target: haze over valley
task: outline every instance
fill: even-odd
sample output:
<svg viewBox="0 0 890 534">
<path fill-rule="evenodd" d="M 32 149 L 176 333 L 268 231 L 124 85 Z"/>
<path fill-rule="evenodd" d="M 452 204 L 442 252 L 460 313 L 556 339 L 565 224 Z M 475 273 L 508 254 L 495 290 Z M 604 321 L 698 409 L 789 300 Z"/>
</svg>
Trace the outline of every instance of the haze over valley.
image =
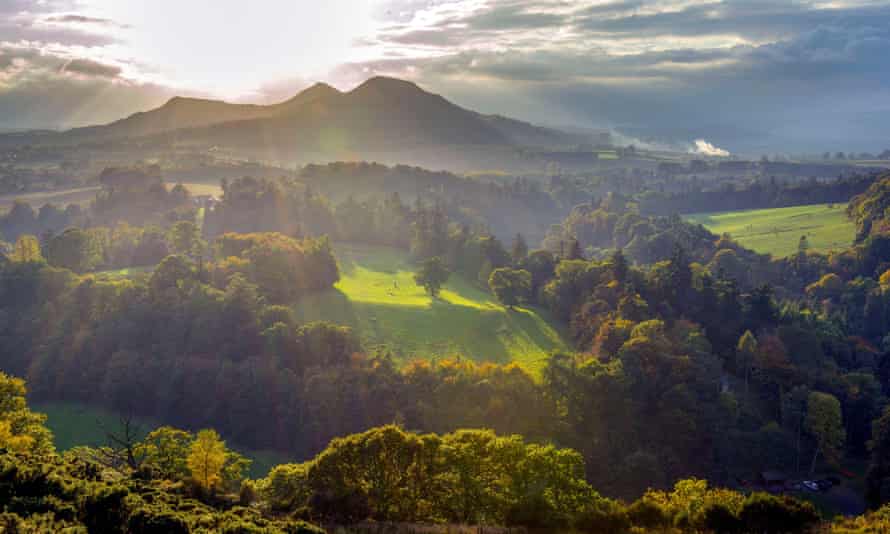
<svg viewBox="0 0 890 534">
<path fill-rule="evenodd" d="M 387 0 L 263 1 L 0 0 L 0 532 L 199 533 L 448 532 L 711 533 L 841 533 L 890 531 L 890 137 L 888 97 L 890 5 L 883 1 Z"/>
</svg>

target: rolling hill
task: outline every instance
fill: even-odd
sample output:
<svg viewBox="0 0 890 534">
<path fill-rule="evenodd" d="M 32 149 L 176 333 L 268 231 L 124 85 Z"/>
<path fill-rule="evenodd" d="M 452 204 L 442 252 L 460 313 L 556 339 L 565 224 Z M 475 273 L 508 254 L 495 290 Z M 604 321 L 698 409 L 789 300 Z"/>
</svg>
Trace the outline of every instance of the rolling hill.
<svg viewBox="0 0 890 534">
<path fill-rule="evenodd" d="M 438 299 L 432 299 L 413 281 L 413 268 L 404 252 L 396 249 L 339 243 L 335 248 L 341 271 L 341 279 L 334 289 L 305 297 L 295 305 L 295 312 L 301 322 L 323 320 L 354 327 L 365 349 L 374 352 L 388 352 L 398 361 L 403 363 L 415 358 L 458 357 L 503 364 L 513 361 L 534 374 L 539 374 L 552 350 L 570 350 L 561 329 L 545 310 L 523 306 L 509 311 L 486 293 L 456 274 L 452 274 Z"/>
<path fill-rule="evenodd" d="M 0 144 L 19 142 L 64 145 L 137 139 L 147 142 L 172 142 L 247 150 L 256 149 L 286 153 L 297 152 L 318 156 L 351 155 L 355 160 L 367 153 L 398 152 L 419 148 L 451 146 L 562 146 L 587 141 L 586 137 L 537 126 L 504 117 L 481 114 L 456 105 L 441 96 L 425 91 L 412 82 L 386 77 L 373 77 L 349 92 L 341 92 L 331 86 L 319 83 L 281 103 L 268 106 L 226 103 L 222 101 L 175 97 L 159 108 L 135 114 L 109 124 L 72 129 L 64 132 L 0 137 Z"/>
<path fill-rule="evenodd" d="M 846 204 L 819 204 L 779 208 L 729 211 L 714 213 L 691 214 L 685 217 L 689 220 L 704 225 L 707 229 L 716 234 L 728 233 L 741 244 L 760 253 L 769 253 L 776 257 L 785 257 L 797 252 L 800 237 L 805 234 L 811 249 L 820 252 L 826 253 L 832 250 L 841 250 L 850 246 L 855 236 L 855 225 L 846 217 Z"/>
</svg>

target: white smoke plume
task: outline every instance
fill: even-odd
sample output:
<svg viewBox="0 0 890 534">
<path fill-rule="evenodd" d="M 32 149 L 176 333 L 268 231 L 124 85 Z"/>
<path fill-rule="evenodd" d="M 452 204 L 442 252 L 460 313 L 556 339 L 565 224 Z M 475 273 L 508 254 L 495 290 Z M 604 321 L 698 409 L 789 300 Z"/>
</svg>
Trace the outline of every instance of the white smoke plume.
<svg viewBox="0 0 890 534">
<path fill-rule="evenodd" d="M 730 152 L 724 149 L 719 148 L 703 139 L 695 139 L 693 147 L 690 152 L 706 156 L 726 157 L 730 156 Z"/>
</svg>

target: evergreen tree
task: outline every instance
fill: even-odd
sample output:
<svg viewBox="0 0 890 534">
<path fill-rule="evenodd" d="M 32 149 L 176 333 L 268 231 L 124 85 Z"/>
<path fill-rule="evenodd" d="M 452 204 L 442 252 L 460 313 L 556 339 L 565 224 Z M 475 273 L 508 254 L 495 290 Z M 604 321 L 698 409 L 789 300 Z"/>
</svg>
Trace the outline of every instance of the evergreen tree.
<svg viewBox="0 0 890 534">
<path fill-rule="evenodd" d="M 511 255 L 514 265 L 521 265 L 528 255 L 528 246 L 524 238 L 521 233 L 517 233 L 512 244 Z"/>
</svg>

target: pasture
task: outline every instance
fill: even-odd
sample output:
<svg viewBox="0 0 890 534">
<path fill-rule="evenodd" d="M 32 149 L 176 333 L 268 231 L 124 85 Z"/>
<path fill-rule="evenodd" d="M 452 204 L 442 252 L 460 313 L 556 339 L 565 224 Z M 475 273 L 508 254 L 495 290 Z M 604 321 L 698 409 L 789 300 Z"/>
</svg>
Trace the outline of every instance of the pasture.
<svg viewBox="0 0 890 534">
<path fill-rule="evenodd" d="M 337 244 L 335 249 L 340 265 L 341 279 L 334 289 L 302 298 L 294 307 L 299 321 L 324 320 L 353 327 L 357 332 L 365 349 L 371 352 L 389 352 L 399 363 L 420 357 L 429 358 L 459 356 L 481 361 L 500 363 L 516 362 L 531 373 L 538 375 L 552 350 L 569 350 L 564 335 L 545 310 L 529 307 L 519 307 L 510 311 L 494 300 L 493 296 L 472 284 L 459 275 L 453 273 L 437 299 L 430 298 L 413 280 L 414 269 L 404 252 L 392 248 Z"/>
<path fill-rule="evenodd" d="M 107 445 L 107 432 L 120 435 L 122 428 L 122 421 L 119 414 L 103 408 L 72 402 L 31 402 L 31 406 L 34 411 L 45 414 L 47 418 L 46 426 L 54 433 L 54 440 L 57 450 L 64 451 L 79 446 L 97 447 Z M 257 451 L 243 448 L 229 442 L 230 447 L 252 460 L 249 473 L 250 478 L 265 477 L 270 469 L 276 465 L 290 461 L 285 455 L 272 451 Z M 153 430 L 163 425 L 160 421 L 150 418 L 139 417 L 132 420 L 138 430 L 138 436 L 143 437 Z"/>
<path fill-rule="evenodd" d="M 718 235 L 727 233 L 744 246 L 761 253 L 769 253 L 776 257 L 785 257 L 797 252 L 800 237 L 805 234 L 811 250 L 822 252 L 842 249 L 851 245 L 855 234 L 855 227 L 846 214 L 846 204 L 824 204 L 767 209 L 744 210 L 686 215 L 686 219 L 703 225 L 712 232 Z"/>
</svg>

